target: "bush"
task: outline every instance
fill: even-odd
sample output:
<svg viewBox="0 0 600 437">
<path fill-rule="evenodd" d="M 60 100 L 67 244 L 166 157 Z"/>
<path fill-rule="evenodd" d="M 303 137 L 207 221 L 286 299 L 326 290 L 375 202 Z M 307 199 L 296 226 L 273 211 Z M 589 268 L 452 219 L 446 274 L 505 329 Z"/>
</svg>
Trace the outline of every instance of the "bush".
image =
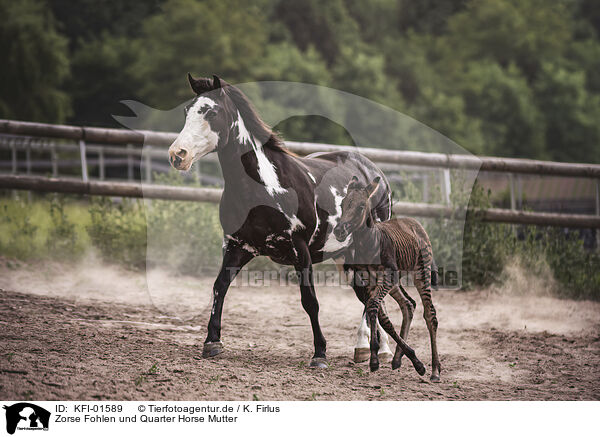
<svg viewBox="0 0 600 437">
<path fill-rule="evenodd" d="M 2 215 L 0 219 L 0 253 L 5 256 L 24 260 L 33 259 L 46 259 L 50 257 L 56 259 L 74 259 L 81 255 L 89 246 L 89 239 L 85 230 L 86 224 L 89 220 L 89 212 L 73 197 L 55 195 L 51 196 L 51 200 L 34 198 L 31 202 L 26 195 L 20 194 L 13 198 L 5 198 L 0 200 Z"/>
<path fill-rule="evenodd" d="M 146 260 L 146 224 L 143 206 L 139 200 L 124 199 L 117 203 L 106 197 L 91 198 L 90 204 L 91 224 L 87 227 L 87 231 L 93 244 L 99 251 L 103 259 L 108 262 L 114 262 L 135 268 L 144 268 Z"/>
</svg>

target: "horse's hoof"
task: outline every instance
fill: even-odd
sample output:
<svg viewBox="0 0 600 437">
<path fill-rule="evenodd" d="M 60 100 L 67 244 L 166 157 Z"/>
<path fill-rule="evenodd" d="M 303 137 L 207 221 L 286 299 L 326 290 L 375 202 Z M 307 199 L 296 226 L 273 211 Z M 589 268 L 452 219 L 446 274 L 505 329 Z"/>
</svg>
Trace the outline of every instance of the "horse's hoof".
<svg viewBox="0 0 600 437">
<path fill-rule="evenodd" d="M 379 361 L 370 360 L 370 368 L 371 372 L 374 372 L 378 370 L 379 368 Z"/>
<path fill-rule="evenodd" d="M 357 363 L 364 362 L 368 360 L 370 356 L 370 349 L 368 348 L 355 348 L 354 351 L 354 362 Z"/>
<path fill-rule="evenodd" d="M 420 361 L 416 360 L 417 361 L 413 363 L 415 369 L 420 376 L 423 376 L 426 372 L 426 367 Z"/>
<path fill-rule="evenodd" d="M 392 362 L 392 369 L 395 370 L 401 367 L 401 358 L 399 359 L 393 359 Z"/>
<path fill-rule="evenodd" d="M 393 355 L 391 352 L 392 351 L 383 351 L 378 353 L 378 357 L 380 361 L 388 362 L 389 361 L 392 359 Z"/>
<path fill-rule="evenodd" d="M 432 374 L 430 378 L 430 381 L 435 383 L 439 383 L 441 381 L 440 376 L 436 374 Z"/>
<path fill-rule="evenodd" d="M 223 352 L 223 344 L 220 340 L 216 342 L 210 342 L 204 343 L 203 348 L 202 357 L 204 358 L 208 358 L 213 357 Z"/>
<path fill-rule="evenodd" d="M 328 368 L 328 365 L 325 357 L 315 357 L 313 358 L 312 358 L 309 366 L 312 368 L 319 368 L 324 369 Z"/>
</svg>

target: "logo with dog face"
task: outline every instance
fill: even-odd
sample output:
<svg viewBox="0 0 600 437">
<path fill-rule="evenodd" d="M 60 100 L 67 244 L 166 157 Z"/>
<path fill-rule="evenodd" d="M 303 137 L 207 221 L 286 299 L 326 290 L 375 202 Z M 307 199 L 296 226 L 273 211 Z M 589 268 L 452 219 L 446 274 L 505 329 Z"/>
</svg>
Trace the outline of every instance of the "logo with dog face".
<svg viewBox="0 0 600 437">
<path fill-rule="evenodd" d="M 6 429 L 9 434 L 14 434 L 17 429 L 22 430 L 48 430 L 51 413 L 43 408 L 31 403 L 17 403 L 10 406 L 6 406 L 2 407 L 6 410 Z"/>
</svg>

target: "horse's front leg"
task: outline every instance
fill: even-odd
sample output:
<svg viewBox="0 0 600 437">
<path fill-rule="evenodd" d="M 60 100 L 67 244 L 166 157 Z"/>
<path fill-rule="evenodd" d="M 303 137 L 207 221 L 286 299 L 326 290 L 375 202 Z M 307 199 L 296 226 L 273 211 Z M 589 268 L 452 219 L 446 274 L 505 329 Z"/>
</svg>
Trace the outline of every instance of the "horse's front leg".
<svg viewBox="0 0 600 437">
<path fill-rule="evenodd" d="M 224 300 L 226 294 L 231 283 L 243 266 L 249 262 L 255 255 L 235 245 L 228 243 L 225 249 L 221 268 L 213 287 L 213 300 L 211 314 L 208 326 L 208 334 L 204 344 L 202 356 L 206 358 L 220 354 L 223 350 L 223 345 L 220 339 L 221 329 L 221 318 Z"/>
<path fill-rule="evenodd" d="M 303 307 L 309 316 L 313 333 L 314 343 L 314 354 L 309 367 L 327 368 L 326 355 L 326 342 L 321 330 L 318 318 L 319 306 L 314 287 L 312 262 L 308 247 L 303 240 L 297 239 L 293 242 L 297 253 L 297 261 L 295 266 L 298 276 L 301 293 L 301 302 Z"/>
</svg>

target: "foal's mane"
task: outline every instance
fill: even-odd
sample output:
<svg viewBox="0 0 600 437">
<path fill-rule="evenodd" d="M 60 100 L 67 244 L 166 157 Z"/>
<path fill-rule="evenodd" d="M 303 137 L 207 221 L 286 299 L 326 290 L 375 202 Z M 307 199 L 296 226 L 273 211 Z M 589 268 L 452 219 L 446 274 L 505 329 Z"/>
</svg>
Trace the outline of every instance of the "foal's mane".
<svg viewBox="0 0 600 437">
<path fill-rule="evenodd" d="M 254 106 L 243 92 L 233 85 L 226 84 L 223 89 L 233 102 L 236 108 L 242 116 L 245 125 L 248 131 L 257 139 L 262 142 L 264 147 L 293 156 L 297 156 L 296 154 L 285 147 L 283 140 L 277 132 L 276 132 L 262 120 Z"/>
</svg>

